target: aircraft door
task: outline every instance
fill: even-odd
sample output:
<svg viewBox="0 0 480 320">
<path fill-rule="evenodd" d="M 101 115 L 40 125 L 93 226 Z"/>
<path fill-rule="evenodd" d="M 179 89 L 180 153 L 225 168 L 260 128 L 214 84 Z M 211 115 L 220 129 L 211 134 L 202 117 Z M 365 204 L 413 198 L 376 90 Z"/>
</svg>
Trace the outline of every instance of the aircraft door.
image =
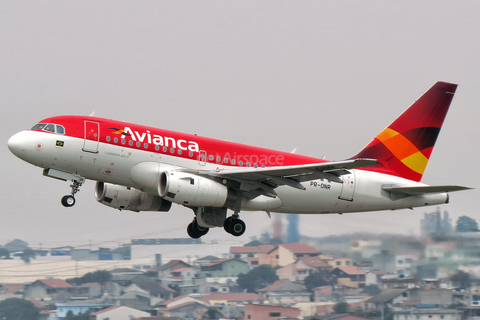
<svg viewBox="0 0 480 320">
<path fill-rule="evenodd" d="M 352 170 L 350 174 L 343 175 L 341 176 L 343 181 L 342 188 L 339 198 L 340 199 L 348 201 L 353 201 L 354 194 L 355 188 L 355 172 L 353 171 Z"/>
<path fill-rule="evenodd" d="M 87 152 L 98 153 L 98 148 L 100 135 L 99 128 L 99 123 L 91 121 L 85 121 L 84 124 L 85 131 L 84 134 L 84 145 L 82 150 Z"/>
<path fill-rule="evenodd" d="M 207 158 L 207 154 L 206 151 L 202 150 L 199 152 L 199 156 L 198 160 L 200 165 L 204 166 L 206 163 Z"/>
</svg>

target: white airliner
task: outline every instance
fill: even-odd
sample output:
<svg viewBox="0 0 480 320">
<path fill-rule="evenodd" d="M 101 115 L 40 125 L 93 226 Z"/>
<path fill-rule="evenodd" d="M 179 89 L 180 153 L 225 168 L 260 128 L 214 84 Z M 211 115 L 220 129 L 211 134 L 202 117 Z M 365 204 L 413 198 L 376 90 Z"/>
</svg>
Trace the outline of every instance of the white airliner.
<svg viewBox="0 0 480 320">
<path fill-rule="evenodd" d="M 42 168 L 45 176 L 72 182 L 70 195 L 63 196 L 61 203 L 67 207 L 74 206 L 74 196 L 86 179 L 96 180 L 95 197 L 100 203 L 120 210 L 143 211 L 168 211 L 174 202 L 194 210 L 194 218 L 187 228 L 188 235 L 196 239 L 206 234 L 211 227 L 222 227 L 235 237 L 245 233 L 245 224 L 239 217 L 239 211 L 244 210 L 289 213 L 322 214 L 401 209 L 442 204 L 450 201 L 447 193 L 470 188 L 455 185 L 431 186 L 420 183 L 423 174 L 456 89 L 456 84 L 438 82 L 353 158 L 342 161 L 330 161 L 208 138 L 129 123 L 88 116 L 57 116 L 42 120 L 31 129 L 19 132 L 9 139 L 8 146 L 12 153 L 26 162 Z M 233 214 L 227 217 L 227 209 L 233 210 Z"/>
</svg>

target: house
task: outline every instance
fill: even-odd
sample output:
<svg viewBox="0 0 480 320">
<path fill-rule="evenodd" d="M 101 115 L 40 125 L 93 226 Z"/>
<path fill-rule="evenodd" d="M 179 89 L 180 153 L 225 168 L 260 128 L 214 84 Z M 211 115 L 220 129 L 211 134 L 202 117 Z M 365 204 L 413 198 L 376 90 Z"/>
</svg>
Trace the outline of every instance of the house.
<svg viewBox="0 0 480 320">
<path fill-rule="evenodd" d="M 245 274 L 249 272 L 248 262 L 242 259 L 232 258 L 227 258 L 225 259 L 221 259 L 208 264 L 203 265 L 200 270 L 203 277 L 237 277 L 241 273 Z"/>
<path fill-rule="evenodd" d="M 233 247 L 230 248 L 230 258 L 241 258 L 249 261 L 252 266 L 260 265 L 259 258 L 260 254 L 265 254 L 275 249 L 277 247 L 274 245 L 261 245 L 257 246 L 253 246 Z"/>
<path fill-rule="evenodd" d="M 333 287 L 331 286 L 321 286 L 313 289 L 314 301 L 317 302 L 321 302 L 332 301 L 333 299 L 332 300 Z"/>
<path fill-rule="evenodd" d="M 441 306 L 452 305 L 454 302 L 454 297 L 453 290 L 447 289 L 419 289 L 415 288 L 409 290 L 408 293 L 409 300 L 413 302 L 409 304 L 411 305 L 443 305 Z"/>
<path fill-rule="evenodd" d="M 72 301 L 60 303 L 55 303 L 58 318 L 65 318 L 70 311 L 74 315 L 79 315 L 83 314 L 87 312 L 96 312 L 113 306 L 113 304 L 105 303 L 99 300 L 84 300 L 80 301 Z"/>
<path fill-rule="evenodd" d="M 405 301 L 409 299 L 408 289 L 403 289 L 390 289 L 386 290 L 375 296 L 369 299 L 365 302 L 367 307 L 367 309 L 371 309 L 380 310 L 385 307 L 390 307 L 397 304 L 401 304 Z"/>
<path fill-rule="evenodd" d="M 199 299 L 200 300 L 207 303 L 212 306 L 217 306 L 236 305 L 239 303 L 246 303 L 253 304 L 251 303 L 261 304 L 265 303 L 266 299 L 259 295 L 254 293 L 212 293 Z"/>
<path fill-rule="evenodd" d="M 88 294 L 88 288 L 76 288 L 70 284 L 63 280 L 57 279 L 45 279 L 39 280 L 25 286 L 24 295 L 25 300 L 44 299 L 48 300 L 56 297 L 62 294 L 65 294 L 69 296 L 73 295 Z"/>
<path fill-rule="evenodd" d="M 295 283 L 287 279 L 282 279 L 275 282 L 269 286 L 259 290 L 256 292 L 264 298 L 268 299 L 270 304 L 292 304 L 302 302 L 309 302 L 310 300 L 311 293 L 307 291 L 304 285 Z"/>
<path fill-rule="evenodd" d="M 129 320 L 141 317 L 147 317 L 151 315 L 147 312 L 142 311 L 128 307 L 122 306 L 114 306 L 91 314 L 90 317 L 91 320 L 113 320 L 111 319 L 120 320 Z"/>
<path fill-rule="evenodd" d="M 387 274 L 387 272 L 382 270 L 370 270 L 372 271 L 368 271 L 365 276 L 365 285 L 375 285 L 379 287 L 381 287 L 381 277 Z"/>
<path fill-rule="evenodd" d="M 130 284 L 124 288 L 125 292 L 133 291 L 137 291 L 142 292 L 154 297 L 160 298 L 164 300 L 168 300 L 172 298 L 176 292 L 176 291 L 166 286 L 162 285 L 160 281 L 156 279 L 147 276 L 139 275 L 132 279 Z"/>
<path fill-rule="evenodd" d="M 323 316 L 323 320 L 374 320 L 371 318 L 367 318 L 355 315 L 349 314 L 335 314 L 324 317 Z"/>
<path fill-rule="evenodd" d="M 302 257 L 307 256 L 313 257 L 322 254 L 319 250 L 307 244 L 303 243 L 291 243 L 287 244 L 281 244 L 276 247 L 268 252 L 264 253 L 259 253 L 258 257 L 259 265 L 266 264 L 270 265 L 274 267 L 279 266 L 283 267 L 289 264 L 294 262 Z"/>
<path fill-rule="evenodd" d="M 206 279 L 201 277 L 199 269 L 191 267 L 182 268 L 176 269 L 171 272 L 170 276 L 162 278 L 162 284 L 172 289 L 176 290 L 177 293 L 181 295 L 198 294 L 205 294 L 209 292 L 209 290 L 206 284 Z"/>
<path fill-rule="evenodd" d="M 263 320 L 267 319 L 272 320 L 286 319 L 290 318 L 297 319 L 300 317 L 300 309 L 291 307 L 279 306 L 272 305 L 268 305 L 246 304 L 245 307 L 245 312 L 243 320 Z"/>
<path fill-rule="evenodd" d="M 171 307 L 165 309 L 161 311 L 169 313 L 169 315 L 183 319 L 201 319 L 204 314 L 209 308 L 209 306 L 199 301 L 191 301 L 180 304 L 177 304 Z"/>
<path fill-rule="evenodd" d="M 140 317 L 133 320 L 184 320 L 184 319 L 179 317 L 161 316 L 152 316 L 148 317 Z"/>
<path fill-rule="evenodd" d="M 83 287 L 88 288 L 88 296 L 91 297 L 101 297 L 103 293 L 104 294 L 108 294 L 110 296 L 119 296 L 121 293 L 121 288 L 119 284 L 112 282 L 111 282 L 104 284 L 103 289 L 100 283 L 86 283 L 81 285 L 80 287 Z"/>
<path fill-rule="evenodd" d="M 356 266 L 346 266 L 342 267 L 338 267 L 332 270 L 331 274 L 337 277 L 337 284 L 350 287 L 357 288 L 363 288 L 365 285 L 365 278 L 366 272 L 362 269 Z"/>
<path fill-rule="evenodd" d="M 190 264 L 186 263 L 181 260 L 172 260 L 167 263 L 161 266 L 150 269 L 149 271 L 157 272 L 157 278 L 160 279 L 167 277 L 171 274 L 171 272 L 177 269 L 185 268 L 189 267 L 188 268 L 192 267 Z"/>
<path fill-rule="evenodd" d="M 422 281 L 418 278 L 388 278 L 386 279 L 381 279 L 381 287 L 380 285 L 381 290 L 383 290 L 395 288 L 416 288 L 420 287 Z"/>
<path fill-rule="evenodd" d="M 334 313 L 334 307 L 339 302 L 333 301 L 326 301 L 322 302 L 305 302 L 294 304 L 293 307 L 301 309 L 301 316 L 305 319 L 309 319 L 309 317 L 313 317 L 313 319 L 326 316 Z"/>
<path fill-rule="evenodd" d="M 411 275 L 415 273 L 416 269 L 416 261 L 418 261 L 418 257 L 416 255 L 410 254 L 397 254 L 395 257 L 395 273 L 399 274 L 400 275 Z"/>
<path fill-rule="evenodd" d="M 162 300 L 159 298 L 151 297 L 150 295 L 140 292 L 134 292 L 130 291 L 132 292 L 127 292 L 122 295 L 118 298 L 120 305 L 148 312 L 152 309 L 152 305 L 155 305 Z"/>
<path fill-rule="evenodd" d="M 0 284 L 0 300 L 4 300 L 10 298 L 14 298 L 23 299 L 24 289 L 24 285 L 22 284 L 14 284 L 2 283 L 4 284 Z"/>
<path fill-rule="evenodd" d="M 434 319 L 436 320 L 440 319 L 445 320 L 462 320 L 462 311 L 460 310 L 445 308 L 409 308 L 409 309 L 393 311 L 393 320 L 430 320 Z"/>
<path fill-rule="evenodd" d="M 236 277 L 232 277 L 228 278 L 207 278 L 208 282 L 207 284 L 207 288 L 209 288 L 209 292 L 226 293 L 239 293 L 243 292 L 243 288 L 240 287 L 236 281 Z"/>
<path fill-rule="evenodd" d="M 327 261 L 333 268 L 339 267 L 352 266 L 353 266 L 353 260 L 350 258 L 334 258 Z"/>
<path fill-rule="evenodd" d="M 320 269 L 329 270 L 333 268 L 318 256 L 312 257 L 308 256 L 304 256 L 291 263 L 286 266 L 281 268 L 276 271 L 277 276 L 281 279 L 286 278 L 292 281 L 303 281 L 307 276 Z"/>
<path fill-rule="evenodd" d="M 230 319 L 238 319 L 243 316 L 244 308 L 244 304 L 263 304 L 268 301 L 256 293 L 213 293 L 199 299 L 213 307 L 219 308 L 222 312 L 225 318 Z"/>
<path fill-rule="evenodd" d="M 174 307 L 178 305 L 181 305 L 186 304 L 191 302 L 195 302 L 203 305 L 208 307 L 208 303 L 192 297 L 186 296 L 180 296 L 169 300 L 158 303 L 155 307 L 162 311 L 163 310 Z"/>
<path fill-rule="evenodd" d="M 198 259 L 193 262 L 193 266 L 196 267 L 200 267 L 201 265 L 208 264 L 212 262 L 221 259 L 215 256 L 209 255 Z"/>
</svg>

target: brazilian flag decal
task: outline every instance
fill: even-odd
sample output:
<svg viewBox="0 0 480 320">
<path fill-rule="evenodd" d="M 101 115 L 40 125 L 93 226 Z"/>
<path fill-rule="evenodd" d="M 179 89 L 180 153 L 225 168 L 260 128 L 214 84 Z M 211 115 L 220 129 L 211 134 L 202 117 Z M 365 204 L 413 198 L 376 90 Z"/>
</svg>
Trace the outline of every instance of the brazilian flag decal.
<svg viewBox="0 0 480 320">
<path fill-rule="evenodd" d="M 64 141 L 57 140 L 56 142 L 56 146 L 63 147 L 64 145 Z"/>
</svg>

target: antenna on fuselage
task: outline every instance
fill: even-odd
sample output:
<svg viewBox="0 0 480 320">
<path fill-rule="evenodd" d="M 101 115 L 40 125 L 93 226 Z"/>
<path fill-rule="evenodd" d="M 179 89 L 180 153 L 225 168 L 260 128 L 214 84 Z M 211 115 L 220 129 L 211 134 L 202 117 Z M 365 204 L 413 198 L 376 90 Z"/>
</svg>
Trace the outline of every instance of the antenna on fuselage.
<svg viewBox="0 0 480 320">
<path fill-rule="evenodd" d="M 94 111 L 88 116 L 92 117 L 95 116 L 95 111 Z"/>
</svg>

